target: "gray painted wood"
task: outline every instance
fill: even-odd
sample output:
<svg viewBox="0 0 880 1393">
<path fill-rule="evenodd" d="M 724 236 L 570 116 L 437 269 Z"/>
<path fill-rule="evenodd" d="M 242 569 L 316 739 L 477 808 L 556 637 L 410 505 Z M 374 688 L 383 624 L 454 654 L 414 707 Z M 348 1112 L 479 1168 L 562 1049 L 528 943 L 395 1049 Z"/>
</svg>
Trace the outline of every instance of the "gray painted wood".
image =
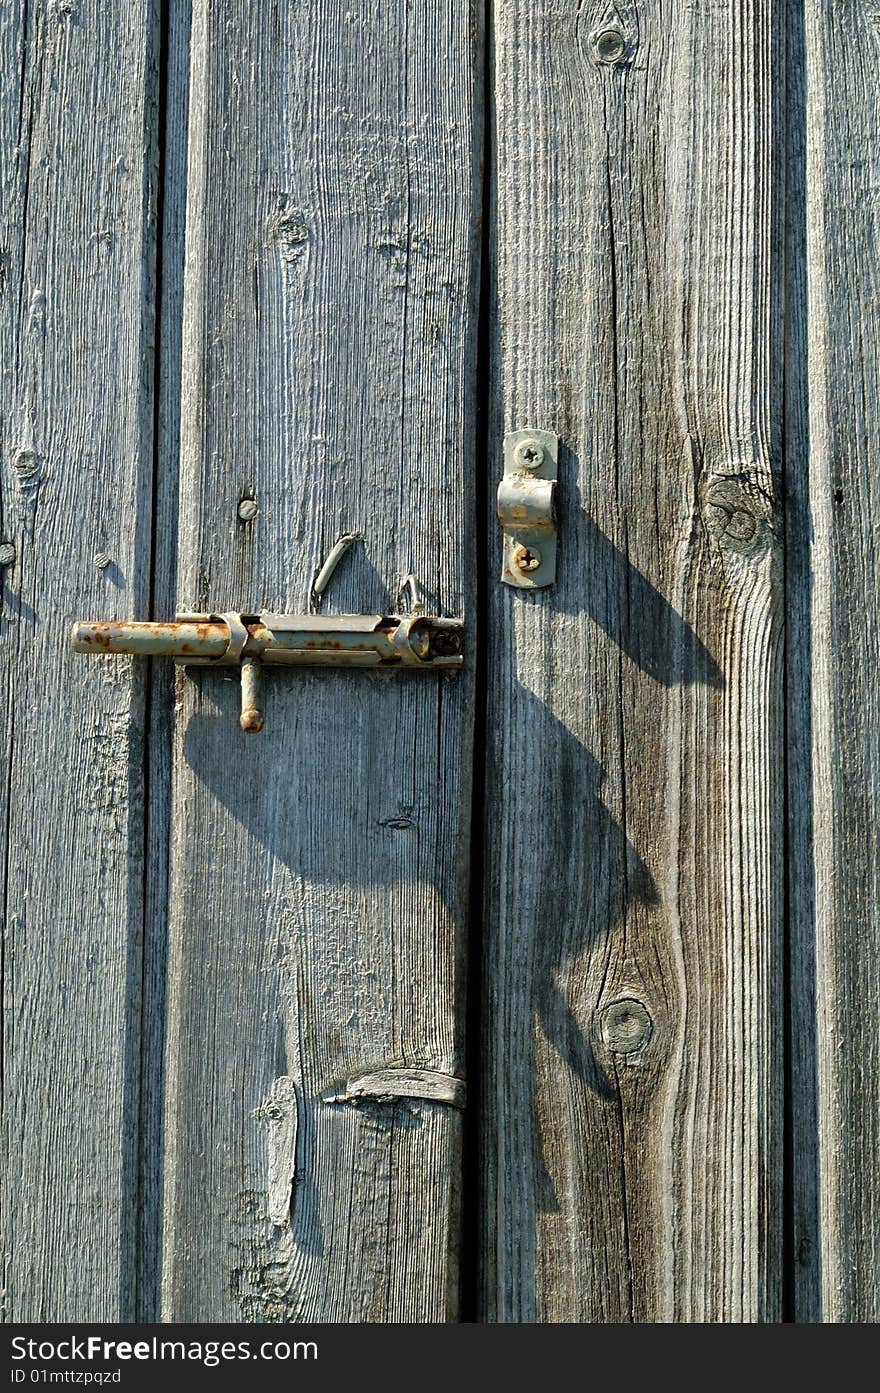
<svg viewBox="0 0 880 1393">
<path fill-rule="evenodd" d="M 782 1128 L 781 938 L 782 809 L 780 463 L 779 171 L 775 168 L 785 40 L 766 5 L 531 3 L 499 0 L 494 9 L 498 259 L 492 441 L 493 477 L 500 477 L 502 433 L 532 425 L 561 436 L 559 586 L 533 595 L 491 586 L 484 1123 L 486 1134 L 484 1315 L 498 1321 L 771 1320 L 780 1317 Z M 626 44 L 621 62 L 601 62 L 596 38 L 616 28 Z"/>
<path fill-rule="evenodd" d="M 792 535 L 801 539 L 791 563 L 792 683 L 792 912 L 795 1012 L 793 1039 L 796 1297 L 798 1318 L 871 1323 L 880 1319 L 880 1021 L 880 864 L 877 847 L 880 797 L 877 593 L 880 568 L 878 451 L 880 447 L 880 350 L 877 333 L 880 154 L 876 137 L 880 126 L 880 23 L 875 7 L 861 0 L 833 6 L 808 0 L 803 29 L 794 31 L 807 65 L 801 105 L 806 135 L 793 202 L 795 255 L 805 246 L 805 271 L 791 291 L 800 349 L 806 341 L 807 377 L 797 380 L 790 396 Z"/>
<path fill-rule="evenodd" d="M 266 680 L 266 730 L 254 738 L 238 731 L 236 686 L 226 673 L 205 671 L 178 676 L 169 958 L 163 1313 L 166 1319 L 436 1321 L 456 1316 L 461 1111 L 440 1098 L 414 1098 L 405 1079 L 400 1100 L 326 1101 L 353 1076 L 391 1069 L 462 1073 L 462 960 L 470 791 L 473 662 L 464 673 L 425 678 L 363 673 L 273 673 Z M 341 532 L 362 531 L 323 598 L 326 611 L 374 612 L 395 604 L 398 581 L 412 569 L 443 612 L 473 615 L 475 338 L 481 118 L 479 6 L 438 1 L 345 7 L 318 0 L 295 7 L 227 2 L 193 7 L 185 299 L 178 598 L 182 605 L 304 611 L 319 563 Z M 241 496 L 257 498 L 256 520 L 239 521 Z"/>
<path fill-rule="evenodd" d="M 69 651 L 69 623 L 86 615 L 133 617 L 144 612 L 148 597 L 152 439 L 154 40 L 151 4 L 55 0 L 49 5 L 5 4 L 0 11 L 0 222 L 0 432 L 0 534 L 16 547 L 17 561 L 4 573 L 0 641 L 3 657 L 2 813 L 0 862 L 3 866 L 4 1285 L 7 1320 L 129 1320 L 133 1316 L 143 863 L 143 672 L 127 660 L 84 662 Z"/>
</svg>

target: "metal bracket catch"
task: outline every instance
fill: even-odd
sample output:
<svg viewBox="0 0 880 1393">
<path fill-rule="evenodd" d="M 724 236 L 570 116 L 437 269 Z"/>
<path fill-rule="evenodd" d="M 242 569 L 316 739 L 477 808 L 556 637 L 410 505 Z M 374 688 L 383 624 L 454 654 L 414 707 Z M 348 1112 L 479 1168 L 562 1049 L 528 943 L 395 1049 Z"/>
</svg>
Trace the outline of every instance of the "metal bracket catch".
<svg viewBox="0 0 880 1393">
<path fill-rule="evenodd" d="M 250 734 L 262 730 L 261 677 L 263 666 L 291 666 L 428 670 L 459 668 L 463 665 L 464 621 L 423 615 L 283 615 L 262 611 L 256 614 L 222 613 L 179 613 L 173 623 L 115 621 L 73 624 L 72 648 L 79 653 L 170 656 L 178 665 L 241 667 L 241 728 Z"/>
<path fill-rule="evenodd" d="M 528 428 L 504 436 L 504 474 L 498 488 L 497 503 L 498 516 L 504 530 L 502 582 L 518 588 L 530 589 L 546 587 L 556 582 L 557 531 L 555 507 L 555 496 L 558 462 L 558 438 L 553 432 Z"/>
</svg>

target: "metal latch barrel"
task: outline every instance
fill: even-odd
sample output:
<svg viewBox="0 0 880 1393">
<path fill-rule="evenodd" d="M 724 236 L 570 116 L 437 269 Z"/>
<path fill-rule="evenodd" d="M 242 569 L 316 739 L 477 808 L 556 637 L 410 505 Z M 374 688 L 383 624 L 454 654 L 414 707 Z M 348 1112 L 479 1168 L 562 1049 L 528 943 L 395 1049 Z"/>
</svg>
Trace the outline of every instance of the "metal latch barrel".
<svg viewBox="0 0 880 1393">
<path fill-rule="evenodd" d="M 250 732 L 261 730 L 263 721 L 259 699 L 260 671 L 263 666 L 288 666 L 428 670 L 461 668 L 463 661 L 463 621 L 423 615 L 353 615 L 331 616 L 274 614 L 263 610 L 257 614 L 213 613 L 179 615 L 173 623 L 120 621 L 78 622 L 72 628 L 72 647 L 81 653 L 171 657 L 179 665 L 240 666 L 242 673 L 242 728 Z"/>
</svg>

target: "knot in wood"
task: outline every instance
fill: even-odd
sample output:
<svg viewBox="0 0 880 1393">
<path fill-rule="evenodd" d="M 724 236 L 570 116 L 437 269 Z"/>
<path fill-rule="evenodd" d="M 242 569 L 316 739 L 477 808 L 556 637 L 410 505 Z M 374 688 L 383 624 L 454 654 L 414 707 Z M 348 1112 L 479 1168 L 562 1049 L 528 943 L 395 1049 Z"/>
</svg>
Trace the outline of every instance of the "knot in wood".
<svg viewBox="0 0 880 1393">
<path fill-rule="evenodd" d="M 310 238 L 309 220 L 304 210 L 291 206 L 280 206 L 268 219 L 268 234 L 270 241 L 275 243 L 282 259 L 287 265 L 292 265 L 299 261 L 305 254 Z"/>
<path fill-rule="evenodd" d="M 773 502 L 771 497 L 755 480 L 750 470 L 730 475 L 711 475 L 703 490 L 702 501 L 702 515 L 708 533 L 715 545 L 725 551 L 748 556 L 765 548 L 772 538 L 772 524 Z"/>
<path fill-rule="evenodd" d="M 601 1014 L 601 1032 L 603 1043 L 611 1052 L 621 1054 L 632 1054 L 642 1049 L 649 1041 L 653 1032 L 653 1023 L 649 1012 L 642 1002 L 635 998 L 627 997 L 610 1003 Z"/>
<path fill-rule="evenodd" d="M 608 65 L 620 63 L 626 55 L 627 42 L 625 36 L 618 27 L 608 27 L 601 30 L 594 36 L 594 49 L 597 60 Z"/>
</svg>

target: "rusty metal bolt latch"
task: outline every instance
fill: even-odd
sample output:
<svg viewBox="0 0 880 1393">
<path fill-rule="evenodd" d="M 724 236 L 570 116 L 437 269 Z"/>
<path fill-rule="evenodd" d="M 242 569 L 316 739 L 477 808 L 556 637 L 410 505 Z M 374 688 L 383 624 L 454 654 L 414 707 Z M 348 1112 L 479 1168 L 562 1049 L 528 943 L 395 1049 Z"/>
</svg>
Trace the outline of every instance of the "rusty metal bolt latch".
<svg viewBox="0 0 880 1393">
<path fill-rule="evenodd" d="M 459 668 L 463 663 L 464 621 L 423 615 L 283 615 L 262 611 L 256 614 L 222 613 L 182 613 L 171 623 L 117 621 L 73 624 L 72 647 L 79 653 L 103 654 L 162 655 L 171 657 L 178 665 L 239 666 L 241 674 L 241 728 L 250 734 L 262 730 L 261 678 L 264 667 L 295 666 L 430 671 Z"/>
</svg>

